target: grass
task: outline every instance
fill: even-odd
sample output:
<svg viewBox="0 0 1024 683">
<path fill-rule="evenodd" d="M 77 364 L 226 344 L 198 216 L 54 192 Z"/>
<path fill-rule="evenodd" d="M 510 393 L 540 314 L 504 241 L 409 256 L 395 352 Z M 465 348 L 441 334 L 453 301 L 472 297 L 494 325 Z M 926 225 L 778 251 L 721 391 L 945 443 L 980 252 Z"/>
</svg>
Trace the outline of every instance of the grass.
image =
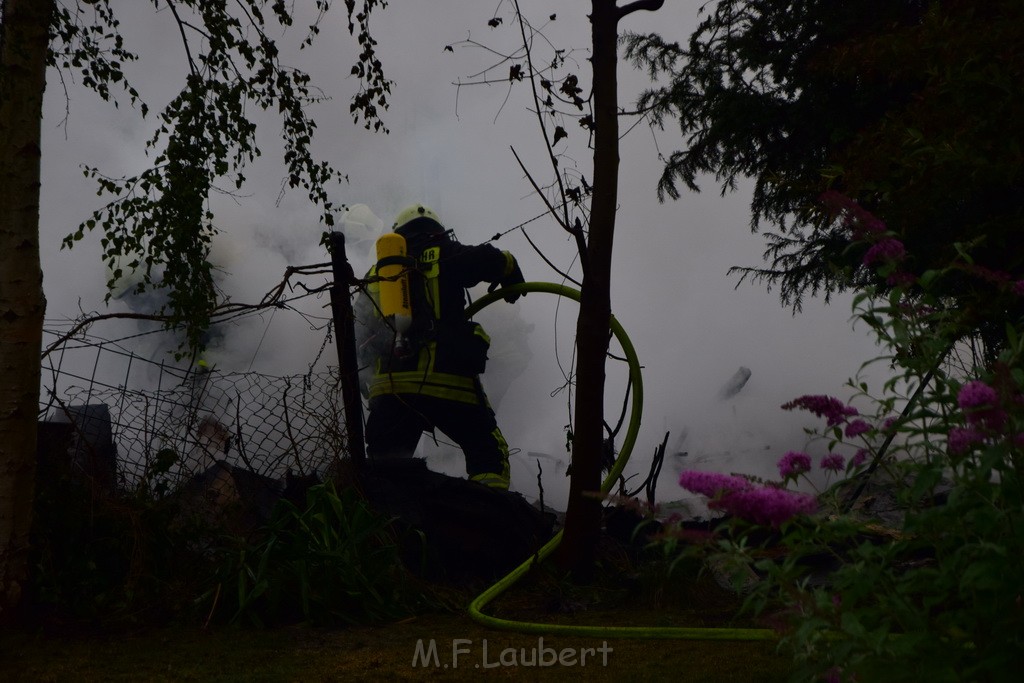
<svg viewBox="0 0 1024 683">
<path fill-rule="evenodd" d="M 147 628 L 121 633 L 92 633 L 80 627 L 74 634 L 0 632 L 0 681 L 367 681 L 558 680 L 585 675 L 588 681 L 784 681 L 792 668 L 789 659 L 775 653 L 774 642 L 751 642 L 609 639 L 566 636 L 542 637 L 481 627 L 462 608 L 449 613 L 426 613 L 388 625 L 330 629 L 300 625 L 270 629 L 217 626 L 206 629 L 186 626 Z M 629 626 L 758 626 L 748 621 L 735 619 L 737 600 L 708 577 L 688 572 L 669 580 L 652 569 L 626 578 L 615 566 L 607 569 L 591 586 L 577 586 L 546 571 L 534 572 L 484 610 L 502 618 L 544 623 Z M 448 589 L 440 602 L 464 606 L 476 594 L 472 591 Z M 438 657 L 414 662 L 418 645 L 426 655 L 433 640 Z M 556 654 L 567 650 L 572 665 L 556 663 Z M 599 648 L 607 648 L 604 662 Z M 551 666 L 529 665 L 537 661 Z"/>
<path fill-rule="evenodd" d="M 616 639 L 562 635 L 542 637 L 484 627 L 470 618 L 464 608 L 488 583 L 469 588 L 421 584 L 424 600 L 417 616 L 384 625 L 332 629 L 300 625 L 264 629 L 225 625 L 226 615 L 204 603 L 188 616 L 169 605 L 162 613 L 95 612 L 102 622 L 82 623 L 55 611 L 41 617 L 37 628 L 0 632 L 0 681 L 248 681 L 419 680 L 452 681 L 490 679 L 562 680 L 580 675 L 595 681 L 783 681 L 793 667 L 789 658 L 776 654 L 774 642 L 746 642 Z M 485 609 L 487 615 L 534 623 L 624 626 L 748 627 L 761 625 L 736 617 L 739 599 L 685 562 L 673 577 L 665 577 L 664 560 L 609 537 L 600 547 L 596 580 L 580 587 L 546 564 L 529 574 Z M 89 582 L 71 580 L 59 584 L 70 608 L 89 598 Z M 140 563 L 139 585 L 161 566 Z M 191 604 L 187 589 L 173 603 L 178 606 Z M 177 614 L 178 625 L 162 626 L 171 614 Z M 211 618 L 215 624 L 207 629 L 198 626 Z M 436 658 L 427 656 L 436 647 Z"/>
<path fill-rule="evenodd" d="M 489 679 L 563 680 L 571 676 L 585 675 L 588 681 L 777 681 L 785 680 L 789 669 L 789 660 L 774 654 L 774 643 L 758 642 L 611 640 L 565 637 L 544 638 L 483 628 L 463 614 L 429 614 L 391 625 L 332 630 L 301 626 L 263 630 L 223 627 L 206 630 L 182 627 L 166 628 L 121 635 L 82 635 L 59 637 L 18 633 L 0 633 L 0 681 L 267 681 L 418 680 L 453 681 Z M 595 648 L 584 666 L 517 667 L 497 665 L 505 648 L 526 648 L 528 661 L 539 645 L 556 651 Z M 413 666 L 418 641 L 426 649 L 433 638 L 439 656 L 427 666 Z M 605 645 L 609 648 L 606 666 L 596 649 Z M 453 661 L 453 646 L 467 651 Z"/>
</svg>

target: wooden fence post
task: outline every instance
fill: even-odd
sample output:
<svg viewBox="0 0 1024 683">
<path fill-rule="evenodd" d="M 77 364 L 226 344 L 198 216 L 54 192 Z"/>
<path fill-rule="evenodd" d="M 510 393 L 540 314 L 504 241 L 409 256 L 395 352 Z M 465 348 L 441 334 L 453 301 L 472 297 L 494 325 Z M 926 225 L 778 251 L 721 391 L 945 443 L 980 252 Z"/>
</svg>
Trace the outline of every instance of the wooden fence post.
<svg viewBox="0 0 1024 683">
<path fill-rule="evenodd" d="M 365 461 L 365 451 L 361 396 L 359 388 L 359 380 L 354 329 L 354 316 L 351 303 L 350 285 L 355 281 L 354 273 L 347 258 L 344 235 L 339 232 L 331 232 L 329 244 L 334 282 L 330 292 L 330 297 L 339 365 L 349 453 L 356 467 L 361 468 Z"/>
</svg>

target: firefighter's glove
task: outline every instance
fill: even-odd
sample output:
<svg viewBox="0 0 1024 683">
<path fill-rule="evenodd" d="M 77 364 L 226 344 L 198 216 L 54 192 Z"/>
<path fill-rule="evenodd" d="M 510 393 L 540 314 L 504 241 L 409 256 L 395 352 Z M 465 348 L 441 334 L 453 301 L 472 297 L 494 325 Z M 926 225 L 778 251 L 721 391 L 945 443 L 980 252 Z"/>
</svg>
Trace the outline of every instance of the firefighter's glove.
<svg viewBox="0 0 1024 683">
<path fill-rule="evenodd" d="M 508 252 L 503 252 L 507 260 L 506 273 L 501 279 L 491 284 L 488 289 L 488 292 L 493 292 L 498 289 L 526 282 L 523 274 L 515 258 Z M 510 303 L 514 303 L 521 296 L 525 296 L 525 293 L 511 293 L 504 296 L 505 300 Z"/>
</svg>

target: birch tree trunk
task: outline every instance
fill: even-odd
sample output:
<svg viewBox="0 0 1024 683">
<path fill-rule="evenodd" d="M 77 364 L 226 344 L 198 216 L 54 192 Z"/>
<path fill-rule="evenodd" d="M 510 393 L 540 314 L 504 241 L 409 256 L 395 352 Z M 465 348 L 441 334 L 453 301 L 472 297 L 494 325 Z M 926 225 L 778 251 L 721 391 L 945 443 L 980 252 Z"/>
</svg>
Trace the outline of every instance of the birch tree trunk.
<svg viewBox="0 0 1024 683">
<path fill-rule="evenodd" d="M 27 582 L 29 541 L 34 485 L 42 332 L 45 307 L 39 251 L 40 146 L 41 118 L 48 45 L 48 31 L 54 8 L 54 0 L 2 0 L 2 23 L 0 27 L 0 623 L 12 620 Z"/>
</svg>

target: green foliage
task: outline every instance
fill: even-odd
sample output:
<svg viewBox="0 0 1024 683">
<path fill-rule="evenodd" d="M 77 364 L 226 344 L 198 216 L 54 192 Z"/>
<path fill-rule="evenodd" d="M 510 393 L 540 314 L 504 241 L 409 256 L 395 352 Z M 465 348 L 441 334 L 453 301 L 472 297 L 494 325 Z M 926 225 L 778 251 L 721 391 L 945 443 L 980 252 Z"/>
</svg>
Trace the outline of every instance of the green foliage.
<svg viewBox="0 0 1024 683">
<path fill-rule="evenodd" d="M 174 498 L 153 499 L 146 493 L 120 497 L 94 490 L 82 476 L 59 476 L 38 482 L 33 525 L 31 602 L 42 617 L 51 616 L 57 623 L 76 620 L 112 625 L 155 624 L 188 613 L 194 598 L 204 590 L 214 569 L 210 559 L 201 552 L 195 539 L 211 536 L 211 529 L 183 522 Z"/>
<path fill-rule="evenodd" d="M 138 270 L 143 276 L 138 288 L 167 288 L 169 326 L 185 329 L 188 347 L 197 349 L 218 299 L 208 259 L 211 240 L 218 230 L 208 200 L 213 192 L 232 194 L 244 185 L 243 169 L 260 155 L 250 109 L 275 110 L 281 115 L 286 173 L 282 187 L 305 189 L 310 201 L 321 207 L 324 224 L 332 226 L 334 208 L 328 188 L 345 177 L 327 162 L 316 160 L 311 148 L 317 123 L 307 114 L 306 106 L 323 98 L 304 72 L 281 63 L 278 41 L 270 37 L 293 24 L 293 9 L 283 1 L 273 1 L 269 18 L 264 16 L 265 1 L 244 0 L 235 7 L 224 0 L 180 0 L 167 7 L 184 44 L 188 67 L 181 90 L 159 114 L 158 126 L 145 148 L 153 157 L 153 166 L 134 176 L 112 177 L 86 166 L 85 175 L 98 181 L 98 194 L 114 198 L 63 241 L 66 248 L 83 238 L 86 231 L 101 227 L 103 255 L 116 280 L 127 270 Z M 111 99 L 111 87 L 117 83 L 126 90 L 133 105 L 139 100 L 138 92 L 126 82 L 122 64 L 137 58 L 124 47 L 116 17 L 107 0 L 97 0 L 88 7 L 60 8 L 52 29 L 51 64 L 81 71 L 83 84 L 96 90 L 103 99 Z M 361 86 L 349 109 L 354 119 L 381 131 L 380 111 L 386 109 L 391 83 L 384 76 L 368 26 L 372 9 L 387 6 L 380 0 L 365 0 L 357 11 L 355 0 L 345 1 L 350 33 L 356 33 L 362 49 L 354 70 Z M 301 46 L 309 46 L 332 2 L 317 0 L 318 15 Z M 144 117 L 149 109 L 140 101 L 140 111 Z M 228 187 L 217 185 L 224 178 Z"/>
<path fill-rule="evenodd" d="M 137 56 L 126 49 L 119 31 L 120 24 L 109 4 L 109 0 L 97 0 L 89 4 L 88 9 L 76 4 L 73 9 L 57 2 L 51 36 L 48 66 L 75 71 L 80 75 L 82 85 L 92 89 L 105 101 L 112 101 L 116 107 L 118 102 L 111 92 L 111 86 L 118 86 L 124 89 L 133 105 L 139 102 L 143 115 L 147 113 L 146 105 L 140 102 L 139 93 L 124 79 L 123 66 L 126 62 L 135 61 Z M 85 19 L 90 14 L 93 21 Z"/>
<path fill-rule="evenodd" d="M 749 603 L 761 611 L 783 602 L 788 626 L 781 638 L 801 666 L 801 680 L 814 680 L 830 670 L 841 674 L 841 680 L 904 681 L 921 680 L 1002 680 L 1006 672 L 1020 666 L 1024 631 L 1021 627 L 1020 587 L 1024 578 L 1021 494 L 1019 430 L 1024 421 L 1018 405 L 1005 434 L 990 434 L 967 453 L 956 454 L 952 432 L 956 423 L 956 381 L 939 376 L 925 398 L 910 413 L 899 433 L 903 443 L 885 452 L 875 481 L 898 501 L 902 522 L 881 521 L 843 504 L 864 478 L 850 480 L 821 516 L 790 525 L 776 542 L 787 553 L 784 560 L 747 557 L 763 578 Z M 887 495 L 875 487 L 870 496 Z"/>
<path fill-rule="evenodd" d="M 111 625 L 155 624 L 174 619 L 211 619 L 217 612 L 232 620 L 261 625 L 301 619 L 318 624 L 360 624 L 384 622 L 406 616 L 427 600 L 439 607 L 407 574 L 392 536 L 390 521 L 374 513 L 352 488 L 338 493 L 330 483 L 311 488 L 304 508 L 281 499 L 266 526 L 244 537 L 221 522 L 195 514 L 195 500 L 143 484 L 134 495 L 115 496 L 92 490 L 83 477 L 69 476 L 48 479 L 40 486 L 34 523 L 32 604 L 44 615 L 60 621 L 80 620 Z M 159 455 L 170 463 L 173 452 Z"/>
<path fill-rule="evenodd" d="M 658 190 L 664 196 L 679 197 L 678 182 L 696 191 L 702 174 L 713 174 L 726 192 L 744 177 L 754 178 L 752 229 L 768 220 L 780 229 L 767 235 L 766 268 L 735 268 L 739 275 L 779 286 L 782 300 L 798 309 L 804 295 L 863 288 L 873 281 L 873 272 L 861 262 L 863 248 L 850 248 L 844 225 L 817 200 L 825 190 L 839 191 L 886 220 L 914 258 L 918 274 L 945 265 L 956 257 L 955 243 L 964 243 L 972 257 L 994 269 L 1020 275 L 1024 257 L 1018 237 L 1024 213 L 1024 166 L 1020 165 L 1021 127 L 1010 123 L 1024 118 L 1024 92 L 1017 85 L 1024 73 L 1024 5 L 1014 0 L 975 3 L 946 0 L 853 1 L 719 0 L 705 16 L 685 47 L 654 35 L 626 37 L 627 55 L 656 77 L 667 76 L 670 84 L 646 93 L 640 101 L 659 125 L 678 117 L 687 147 L 669 156 Z M 953 273 L 931 289 L 950 299 L 952 308 L 967 308 L 995 293 L 992 284 Z M 1023 312 L 1018 305 L 997 318 L 985 315 L 969 324 L 998 342 L 1004 327 Z"/>
<path fill-rule="evenodd" d="M 243 550 L 229 566 L 223 589 L 234 611 L 233 620 L 246 620 L 258 625 L 298 618 L 320 624 L 354 624 L 379 623 L 408 615 L 414 600 L 397 548 L 389 532 L 390 522 L 369 509 L 365 501 L 351 488 L 338 493 L 330 483 L 311 487 L 304 510 L 285 500 L 278 503 L 259 543 Z"/>
</svg>

